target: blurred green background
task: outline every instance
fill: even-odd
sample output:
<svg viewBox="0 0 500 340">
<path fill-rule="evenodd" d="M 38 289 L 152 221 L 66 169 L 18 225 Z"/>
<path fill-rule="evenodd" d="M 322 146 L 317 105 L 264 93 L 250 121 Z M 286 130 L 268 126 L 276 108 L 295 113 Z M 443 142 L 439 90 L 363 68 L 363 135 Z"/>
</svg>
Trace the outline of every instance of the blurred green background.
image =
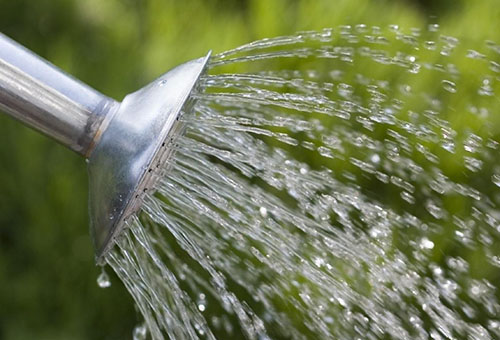
<svg viewBox="0 0 500 340">
<path fill-rule="evenodd" d="M 298 30 L 318 29 L 345 24 L 364 24 L 385 27 L 391 23 L 406 27 L 425 27 L 431 23 L 439 23 L 445 33 L 467 40 L 482 41 L 489 39 L 499 42 L 500 7 L 495 0 L 474 1 L 456 0 L 377 0 L 243 0 L 235 1 L 213 0 L 153 0 L 149 1 L 131 0 L 0 0 L 0 31 L 102 92 L 119 100 L 126 94 L 137 89 L 176 64 L 204 55 L 210 49 L 217 53 L 257 39 L 292 33 Z M 99 289 L 95 280 L 100 271 L 95 265 L 88 229 L 87 202 L 87 174 L 84 160 L 57 144 L 1 114 L 0 126 L 0 339 L 126 339 L 132 337 L 132 330 L 139 319 L 131 299 L 119 281 L 114 276 L 112 288 Z"/>
</svg>

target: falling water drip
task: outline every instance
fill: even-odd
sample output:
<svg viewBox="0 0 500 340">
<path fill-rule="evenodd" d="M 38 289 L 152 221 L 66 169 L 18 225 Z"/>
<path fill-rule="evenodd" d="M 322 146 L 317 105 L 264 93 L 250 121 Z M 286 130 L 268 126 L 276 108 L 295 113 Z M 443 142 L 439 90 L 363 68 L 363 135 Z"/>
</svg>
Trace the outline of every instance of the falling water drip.
<svg viewBox="0 0 500 340">
<path fill-rule="evenodd" d="M 133 331 L 133 340 L 146 340 L 147 338 L 147 328 L 145 324 L 144 323 L 136 326 Z"/>
<path fill-rule="evenodd" d="M 99 275 L 97 279 L 97 283 L 100 288 L 107 288 L 111 286 L 111 282 L 109 276 L 106 272 L 104 268 L 104 267 L 101 268 L 101 272 Z"/>
</svg>

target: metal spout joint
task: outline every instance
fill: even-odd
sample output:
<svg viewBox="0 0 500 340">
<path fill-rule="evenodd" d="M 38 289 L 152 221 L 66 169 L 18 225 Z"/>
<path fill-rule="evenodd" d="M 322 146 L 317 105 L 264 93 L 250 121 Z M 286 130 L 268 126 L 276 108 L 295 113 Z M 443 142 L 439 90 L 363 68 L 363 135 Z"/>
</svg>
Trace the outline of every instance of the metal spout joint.
<svg viewBox="0 0 500 340">
<path fill-rule="evenodd" d="M 7 37 L 0 33 L 0 109 L 29 126 L 51 137 L 76 152 L 84 156 L 89 155 L 95 143 L 95 138 L 102 124 L 118 107 L 118 103 L 70 76 Z"/>
</svg>

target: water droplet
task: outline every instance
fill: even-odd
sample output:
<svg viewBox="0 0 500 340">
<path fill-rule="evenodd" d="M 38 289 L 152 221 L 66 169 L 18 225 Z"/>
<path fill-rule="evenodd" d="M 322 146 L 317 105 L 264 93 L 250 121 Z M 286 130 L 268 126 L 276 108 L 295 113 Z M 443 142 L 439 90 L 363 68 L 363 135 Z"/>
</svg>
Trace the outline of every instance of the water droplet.
<svg viewBox="0 0 500 340">
<path fill-rule="evenodd" d="M 486 290 L 484 286 L 480 283 L 476 281 L 473 281 L 471 285 L 469 291 L 470 296 L 474 298 L 476 298 L 484 294 Z"/>
<path fill-rule="evenodd" d="M 350 99 L 354 92 L 354 90 L 352 86 L 348 84 L 342 83 L 341 82 L 338 86 L 338 88 L 337 93 L 344 98 L 349 99 Z"/>
<path fill-rule="evenodd" d="M 403 94 L 407 95 L 411 94 L 412 89 L 410 85 L 406 84 L 400 86 L 400 90 Z"/>
<path fill-rule="evenodd" d="M 346 302 L 343 298 L 339 297 L 338 296 L 337 300 L 341 306 L 345 307 L 349 307 L 348 306 Z"/>
<path fill-rule="evenodd" d="M 482 142 L 482 138 L 474 134 L 470 134 L 464 142 L 464 150 L 470 153 L 473 153 L 478 151 L 478 150 L 481 146 Z"/>
<path fill-rule="evenodd" d="M 415 63 L 411 65 L 408 71 L 411 73 L 415 74 L 419 73 L 420 69 L 421 69 L 421 65 L 416 63 Z"/>
<path fill-rule="evenodd" d="M 432 270 L 433 274 L 436 276 L 442 276 L 443 272 L 442 268 L 437 266 L 435 266 Z"/>
<path fill-rule="evenodd" d="M 390 24 L 389 27 L 390 30 L 395 32 L 396 31 L 400 30 L 399 29 L 399 26 L 395 24 Z"/>
<path fill-rule="evenodd" d="M 265 218 L 266 216 L 267 218 L 268 214 L 267 208 L 263 207 L 260 207 L 259 210 L 260 215 Z"/>
<path fill-rule="evenodd" d="M 493 174 L 491 178 L 493 183 L 499 187 L 500 187 L 500 174 Z"/>
<path fill-rule="evenodd" d="M 452 51 L 452 49 L 448 46 L 444 46 L 440 52 L 441 55 L 446 56 L 450 56 Z"/>
<path fill-rule="evenodd" d="M 356 31 L 359 33 L 363 33 L 367 32 L 367 25 L 363 24 L 359 24 L 355 26 Z"/>
<path fill-rule="evenodd" d="M 454 153 L 455 151 L 455 143 L 454 145 L 453 141 L 445 141 L 441 143 L 442 148 L 446 150 L 451 153 Z"/>
<path fill-rule="evenodd" d="M 490 259 L 490 263 L 495 266 L 500 268 L 500 256 L 492 256 Z"/>
<path fill-rule="evenodd" d="M 415 198 L 411 194 L 406 191 L 402 191 L 400 195 L 401 195 L 402 199 L 411 204 L 414 204 L 415 202 Z"/>
<path fill-rule="evenodd" d="M 147 329 L 145 324 L 140 324 L 135 327 L 133 331 L 133 340 L 145 340 L 147 335 Z"/>
<path fill-rule="evenodd" d="M 308 170 L 306 168 L 302 167 L 301 167 L 299 171 L 300 171 L 300 174 L 304 175 L 308 173 Z"/>
<path fill-rule="evenodd" d="M 371 162 L 376 163 L 374 164 L 378 164 L 380 161 L 380 156 L 377 154 L 373 154 L 370 158 Z"/>
<path fill-rule="evenodd" d="M 443 88 L 447 91 L 451 93 L 456 93 L 457 91 L 455 83 L 452 82 L 448 80 L 442 80 Z"/>
<path fill-rule="evenodd" d="M 431 32 L 435 32 L 439 31 L 440 26 L 438 25 L 440 24 L 431 24 L 429 25 L 428 26 L 428 30 Z"/>
<path fill-rule="evenodd" d="M 435 50 L 436 48 L 436 43 L 433 41 L 427 41 L 424 43 L 424 47 L 429 50 Z"/>
<path fill-rule="evenodd" d="M 439 219 L 443 218 L 444 216 L 444 212 L 434 201 L 430 200 L 428 200 L 427 202 L 426 200 L 425 206 L 427 210 L 434 218 Z"/>
<path fill-rule="evenodd" d="M 465 156 L 464 159 L 465 163 L 465 167 L 469 170 L 473 172 L 478 172 L 482 167 L 482 161 L 478 159 L 471 157 L 469 157 Z"/>
<path fill-rule="evenodd" d="M 198 307 L 197 305 L 199 311 L 202 312 L 204 312 L 206 308 L 206 306 L 204 304 L 200 303 L 199 305 L 198 303 Z"/>
<path fill-rule="evenodd" d="M 320 37 L 320 41 L 324 42 L 328 42 L 331 41 L 332 35 L 332 29 L 325 29 L 321 32 Z"/>
<path fill-rule="evenodd" d="M 496 150 L 500 144 L 496 141 L 490 138 L 489 138 L 487 142 L 486 146 L 491 149 Z"/>
<path fill-rule="evenodd" d="M 488 328 L 489 330 L 495 332 L 499 337 L 500 335 L 500 321 L 489 320 L 488 323 Z"/>
<path fill-rule="evenodd" d="M 108 275 L 104 269 L 104 267 L 103 267 L 100 274 L 97 279 L 97 283 L 100 288 L 107 288 L 111 286 L 111 282 L 109 277 Z"/>
<path fill-rule="evenodd" d="M 491 81 L 489 78 L 485 78 L 484 80 L 483 78 L 482 84 L 478 90 L 478 94 L 482 95 L 483 96 L 492 96 L 495 94 L 491 85 Z"/>
<path fill-rule="evenodd" d="M 323 258 L 319 257 L 315 257 L 313 260 L 314 263 L 318 268 L 324 265 L 325 262 Z"/>
<path fill-rule="evenodd" d="M 378 171 L 375 174 L 376 178 L 382 182 L 384 183 L 388 183 L 389 181 L 389 176 L 386 174 L 382 172 Z"/>
<path fill-rule="evenodd" d="M 473 50 L 468 50 L 466 56 L 467 58 L 476 59 L 484 59 L 485 57 L 485 56 L 477 51 Z"/>
<path fill-rule="evenodd" d="M 422 238 L 419 245 L 421 249 L 433 249 L 434 247 L 434 243 L 428 239 L 424 237 L 425 238 Z"/>
<path fill-rule="evenodd" d="M 491 70 L 496 73 L 500 73 L 500 63 L 498 63 L 494 61 L 490 61 L 490 70 Z"/>
<path fill-rule="evenodd" d="M 168 81 L 165 79 L 159 81 L 159 86 L 163 86 L 167 84 Z"/>
<path fill-rule="evenodd" d="M 331 324 L 335 323 L 334 322 L 334 319 L 332 318 L 333 317 L 327 316 L 323 319 L 326 323 Z"/>
<path fill-rule="evenodd" d="M 374 227 L 369 230 L 369 232 L 370 236 L 374 238 L 377 238 L 382 235 L 382 231 L 379 229 L 375 227 Z"/>
<path fill-rule="evenodd" d="M 339 81 L 343 78 L 344 74 L 344 71 L 338 70 L 333 70 L 329 72 L 330 77 L 334 80 Z"/>
<path fill-rule="evenodd" d="M 466 261 L 461 258 L 457 257 L 459 258 L 447 257 L 446 262 L 447 266 L 452 270 L 458 272 L 463 273 L 468 271 L 468 265 Z"/>
</svg>

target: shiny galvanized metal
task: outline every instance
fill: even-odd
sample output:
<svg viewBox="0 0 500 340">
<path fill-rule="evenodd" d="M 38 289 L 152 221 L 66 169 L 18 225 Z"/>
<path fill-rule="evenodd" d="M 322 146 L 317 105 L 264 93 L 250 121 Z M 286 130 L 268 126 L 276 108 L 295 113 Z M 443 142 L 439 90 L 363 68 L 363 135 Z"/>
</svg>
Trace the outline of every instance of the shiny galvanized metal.
<svg viewBox="0 0 500 340">
<path fill-rule="evenodd" d="M 188 101 L 189 96 L 204 69 L 209 57 L 208 56 L 188 62 L 173 69 L 138 91 L 126 96 L 89 159 L 89 171 L 90 195 L 89 199 L 91 224 L 98 260 L 109 250 L 113 238 L 120 233 L 126 219 L 139 209 L 144 194 L 154 189 L 154 181 L 156 173 L 173 151 L 172 144 L 181 127 L 177 117 Z"/>
<path fill-rule="evenodd" d="M 158 172 L 174 151 L 172 145 L 182 129 L 178 119 L 181 112 L 193 104 L 189 98 L 206 66 L 210 55 L 180 65 L 138 91 L 128 95 L 119 103 L 66 74 L 0 33 L 0 109 L 29 126 L 51 137 L 80 154 L 88 158 L 89 184 L 89 207 L 92 237 L 96 251 L 96 260 L 100 264 L 125 225 L 128 218 L 140 208 L 144 194 L 154 190 L 154 182 Z"/>
<path fill-rule="evenodd" d="M 104 118 L 118 107 L 118 103 L 70 76 L 0 33 L 0 109 L 29 126 L 49 136 L 82 155 L 88 154 L 92 146 L 95 135 Z"/>
</svg>

